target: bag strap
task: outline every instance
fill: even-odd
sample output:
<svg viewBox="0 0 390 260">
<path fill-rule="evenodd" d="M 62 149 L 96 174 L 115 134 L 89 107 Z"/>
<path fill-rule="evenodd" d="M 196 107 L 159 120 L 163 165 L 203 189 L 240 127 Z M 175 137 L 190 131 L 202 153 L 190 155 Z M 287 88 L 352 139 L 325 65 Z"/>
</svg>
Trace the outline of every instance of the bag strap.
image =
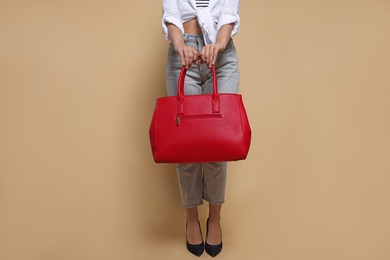
<svg viewBox="0 0 390 260">
<path fill-rule="evenodd" d="M 178 83 L 177 109 L 178 114 L 184 114 L 184 83 L 187 70 L 185 66 L 183 65 L 181 72 L 179 76 Z M 214 65 L 211 66 L 211 67 L 213 78 L 213 84 L 212 105 L 212 112 L 215 113 L 220 113 L 219 96 L 217 82 L 216 71 Z"/>
</svg>

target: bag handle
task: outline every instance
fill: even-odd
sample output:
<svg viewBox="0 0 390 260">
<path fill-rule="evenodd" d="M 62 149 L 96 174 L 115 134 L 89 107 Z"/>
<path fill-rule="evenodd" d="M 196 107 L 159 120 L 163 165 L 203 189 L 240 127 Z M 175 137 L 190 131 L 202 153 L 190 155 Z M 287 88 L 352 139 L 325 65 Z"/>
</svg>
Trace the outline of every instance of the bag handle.
<svg viewBox="0 0 390 260">
<path fill-rule="evenodd" d="M 177 110 L 178 114 L 184 114 L 184 84 L 186 74 L 187 70 L 185 66 L 183 65 L 181 72 L 179 76 L 178 83 Z M 212 113 L 219 113 L 220 111 L 220 106 L 218 89 L 217 82 L 216 71 L 214 65 L 211 66 L 211 67 L 213 78 L 213 87 L 212 102 L 211 107 L 212 105 Z"/>
</svg>

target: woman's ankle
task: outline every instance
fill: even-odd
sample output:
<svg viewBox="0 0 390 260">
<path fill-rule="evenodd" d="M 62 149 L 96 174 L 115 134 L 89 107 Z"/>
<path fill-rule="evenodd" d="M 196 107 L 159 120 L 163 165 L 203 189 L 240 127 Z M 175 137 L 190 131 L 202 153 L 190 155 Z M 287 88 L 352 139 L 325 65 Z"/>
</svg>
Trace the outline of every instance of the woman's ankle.
<svg viewBox="0 0 390 260">
<path fill-rule="evenodd" d="M 216 216 L 210 215 L 208 219 L 209 221 L 209 222 L 213 223 L 217 223 L 221 222 L 221 216 Z"/>
<path fill-rule="evenodd" d="M 196 222 L 198 222 L 198 212 L 197 207 L 193 208 L 186 208 L 186 219 L 187 223 Z"/>
<path fill-rule="evenodd" d="M 209 204 L 209 218 L 208 216 L 209 222 L 215 223 L 216 222 L 220 222 L 221 218 L 221 211 L 222 205 L 218 205 L 210 203 Z"/>
</svg>

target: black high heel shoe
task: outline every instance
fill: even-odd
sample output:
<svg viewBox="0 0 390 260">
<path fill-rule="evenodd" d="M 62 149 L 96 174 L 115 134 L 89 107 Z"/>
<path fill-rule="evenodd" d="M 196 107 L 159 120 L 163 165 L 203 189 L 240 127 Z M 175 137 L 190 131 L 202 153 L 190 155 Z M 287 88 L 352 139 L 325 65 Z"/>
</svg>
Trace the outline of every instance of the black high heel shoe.
<svg viewBox="0 0 390 260">
<path fill-rule="evenodd" d="M 205 251 L 211 256 L 214 257 L 218 255 L 222 250 L 223 245 L 222 241 L 222 237 L 221 239 L 221 243 L 217 245 L 211 245 L 207 243 L 208 229 L 208 223 L 209 219 L 207 219 L 207 223 L 206 225 L 207 229 L 206 234 Z M 221 232 L 221 237 L 222 235 L 222 230 Z"/>
<path fill-rule="evenodd" d="M 186 225 L 186 240 L 187 250 L 198 257 L 202 255 L 204 251 L 204 245 L 203 238 L 201 230 L 200 222 L 198 220 L 199 226 L 199 227 L 201 234 L 202 238 L 202 242 L 199 244 L 190 244 L 187 239 L 187 222 Z"/>
</svg>

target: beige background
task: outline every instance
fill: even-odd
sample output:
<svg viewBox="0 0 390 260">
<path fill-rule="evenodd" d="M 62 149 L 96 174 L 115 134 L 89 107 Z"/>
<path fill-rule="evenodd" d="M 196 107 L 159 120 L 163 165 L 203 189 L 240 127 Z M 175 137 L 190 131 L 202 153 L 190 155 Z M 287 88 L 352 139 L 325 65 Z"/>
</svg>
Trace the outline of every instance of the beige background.
<svg viewBox="0 0 390 260">
<path fill-rule="evenodd" d="M 149 146 L 148 129 L 155 98 L 165 95 L 165 61 L 167 45 L 160 30 L 161 1 L 18 1 L 0 0 L 0 259 L 5 260 L 194 259 L 184 248 L 184 213 L 181 207 L 175 172 L 173 165 L 157 165 L 153 163 Z M 235 40 L 240 59 L 242 81 L 240 86 L 251 122 L 253 140 L 248 160 L 230 163 L 226 201 L 223 211 L 223 230 L 225 247 L 219 259 L 314 260 L 390 260 L 390 136 L 390 2 L 383 0 L 241 1 L 242 27 Z M 206 219 L 207 208 L 204 204 L 201 210 L 202 223 Z"/>
</svg>

